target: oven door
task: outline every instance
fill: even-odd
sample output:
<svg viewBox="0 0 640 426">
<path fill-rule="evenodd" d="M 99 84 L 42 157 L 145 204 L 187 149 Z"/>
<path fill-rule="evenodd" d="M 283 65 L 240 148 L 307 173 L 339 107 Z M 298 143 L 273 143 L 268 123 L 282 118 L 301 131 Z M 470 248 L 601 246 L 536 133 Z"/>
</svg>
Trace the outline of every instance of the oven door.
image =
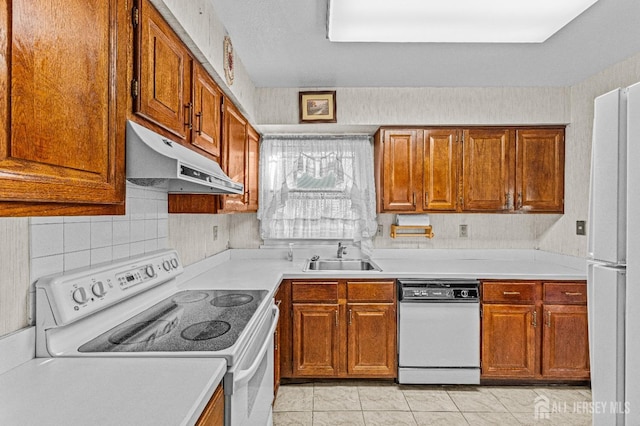
<svg viewBox="0 0 640 426">
<path fill-rule="evenodd" d="M 230 426 L 259 426 L 272 424 L 272 409 L 274 381 L 274 342 L 273 338 L 279 315 L 279 311 L 275 304 L 261 323 L 258 330 L 253 337 L 249 347 L 236 364 L 229 369 L 224 378 L 225 404 L 225 425 Z"/>
</svg>

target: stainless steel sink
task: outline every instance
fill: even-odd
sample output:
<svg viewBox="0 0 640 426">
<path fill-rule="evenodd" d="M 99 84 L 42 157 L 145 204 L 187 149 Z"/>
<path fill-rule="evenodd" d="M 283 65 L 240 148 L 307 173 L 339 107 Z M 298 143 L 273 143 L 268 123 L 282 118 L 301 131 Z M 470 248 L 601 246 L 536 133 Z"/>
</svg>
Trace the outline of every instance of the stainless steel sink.
<svg viewBox="0 0 640 426">
<path fill-rule="evenodd" d="M 308 260 L 303 270 L 304 272 L 313 271 L 381 271 L 381 268 L 372 261 L 367 259 L 315 259 L 313 258 Z"/>
</svg>

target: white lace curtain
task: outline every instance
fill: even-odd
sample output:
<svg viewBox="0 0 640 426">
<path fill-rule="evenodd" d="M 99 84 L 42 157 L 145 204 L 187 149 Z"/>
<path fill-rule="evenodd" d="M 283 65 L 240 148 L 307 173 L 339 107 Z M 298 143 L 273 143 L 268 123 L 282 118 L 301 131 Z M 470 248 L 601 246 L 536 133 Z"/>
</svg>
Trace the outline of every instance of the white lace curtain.
<svg viewBox="0 0 640 426">
<path fill-rule="evenodd" d="M 375 192 L 372 143 L 369 136 L 266 136 L 262 138 L 260 158 L 260 194 L 258 218 L 261 222 L 261 236 L 263 240 L 284 239 L 350 239 L 360 246 L 365 254 L 370 253 L 372 246 L 371 238 L 376 234 Z"/>
</svg>

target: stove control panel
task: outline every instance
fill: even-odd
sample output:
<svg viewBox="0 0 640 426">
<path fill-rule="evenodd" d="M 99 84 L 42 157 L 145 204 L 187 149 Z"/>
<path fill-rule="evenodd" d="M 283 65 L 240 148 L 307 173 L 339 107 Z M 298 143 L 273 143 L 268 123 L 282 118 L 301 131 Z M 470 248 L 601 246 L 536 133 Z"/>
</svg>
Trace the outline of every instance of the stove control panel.
<svg viewBox="0 0 640 426">
<path fill-rule="evenodd" d="M 171 280 L 183 272 L 183 268 L 176 251 L 172 250 L 163 250 L 157 252 L 109 263 L 95 268 L 70 271 L 60 275 L 53 275 L 39 279 L 36 283 L 36 292 L 42 291 L 46 293 L 49 306 L 45 307 L 36 305 L 36 310 L 49 308 L 52 312 L 57 325 L 64 325 L 119 302 L 134 295 Z"/>
</svg>

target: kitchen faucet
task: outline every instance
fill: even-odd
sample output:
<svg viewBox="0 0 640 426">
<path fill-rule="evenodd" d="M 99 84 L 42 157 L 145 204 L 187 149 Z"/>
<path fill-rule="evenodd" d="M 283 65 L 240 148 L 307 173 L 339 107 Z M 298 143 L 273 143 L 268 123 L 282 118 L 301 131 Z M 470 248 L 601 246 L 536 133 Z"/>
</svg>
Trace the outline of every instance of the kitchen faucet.
<svg viewBox="0 0 640 426">
<path fill-rule="evenodd" d="M 346 246 L 343 246 L 341 242 L 338 243 L 337 257 L 338 259 L 342 259 L 343 255 L 347 254 L 346 251 Z"/>
</svg>

